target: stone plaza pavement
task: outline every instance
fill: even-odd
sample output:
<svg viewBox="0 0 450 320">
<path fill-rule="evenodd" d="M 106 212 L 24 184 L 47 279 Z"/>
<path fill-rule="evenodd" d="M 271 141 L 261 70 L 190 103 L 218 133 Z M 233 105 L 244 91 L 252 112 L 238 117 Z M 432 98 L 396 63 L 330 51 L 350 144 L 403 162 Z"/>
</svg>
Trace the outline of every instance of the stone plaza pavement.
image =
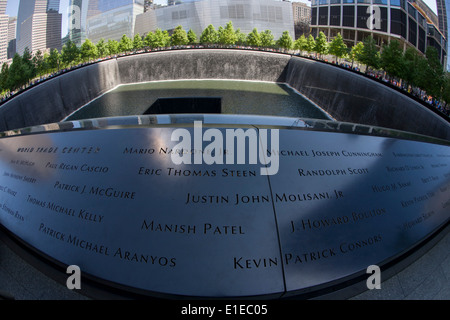
<svg viewBox="0 0 450 320">
<path fill-rule="evenodd" d="M 348 299 L 351 300 L 450 300 L 450 228 L 448 227 L 440 234 L 442 238 L 421 257 L 398 273 L 386 280 L 381 282 L 381 290 L 369 290 Z M 68 289 L 62 284 L 65 280 L 61 278 L 56 281 L 39 271 L 10 249 L 5 243 L 5 235 L 0 232 L 0 299 L 11 298 L 18 300 L 86 300 L 90 298 Z M 109 298 L 117 298 L 113 296 Z"/>
</svg>

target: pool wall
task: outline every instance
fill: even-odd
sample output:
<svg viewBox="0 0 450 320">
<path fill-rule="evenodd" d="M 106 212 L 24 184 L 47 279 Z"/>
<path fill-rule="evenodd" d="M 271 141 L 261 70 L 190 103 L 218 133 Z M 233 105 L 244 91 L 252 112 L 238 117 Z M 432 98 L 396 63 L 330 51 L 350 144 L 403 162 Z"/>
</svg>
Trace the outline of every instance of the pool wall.
<svg viewBox="0 0 450 320">
<path fill-rule="evenodd" d="M 58 76 L 30 89 L 7 102 L 0 109 L 0 131 L 3 131 L 60 121 L 95 98 L 118 85 L 151 81 L 191 79 L 226 79 L 282 82 L 286 83 L 324 110 L 337 120 L 404 130 L 450 140 L 450 127 L 447 121 L 411 98 L 384 85 L 358 74 L 316 61 L 283 54 L 237 50 L 196 49 L 194 50 L 178 50 L 132 55 L 109 60 L 90 65 Z"/>
</svg>

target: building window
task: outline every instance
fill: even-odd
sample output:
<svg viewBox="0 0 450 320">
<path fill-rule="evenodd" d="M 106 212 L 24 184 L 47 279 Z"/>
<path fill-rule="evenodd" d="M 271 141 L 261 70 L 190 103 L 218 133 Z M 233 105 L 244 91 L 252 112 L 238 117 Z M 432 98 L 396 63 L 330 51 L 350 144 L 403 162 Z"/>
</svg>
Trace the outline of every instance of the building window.
<svg viewBox="0 0 450 320">
<path fill-rule="evenodd" d="M 400 5 L 400 0 L 390 0 L 391 7 L 392 6 L 396 6 L 400 7 L 401 3 Z"/>
<path fill-rule="evenodd" d="M 321 25 L 328 25 L 328 7 L 319 7 L 319 20 L 318 24 Z"/>
<path fill-rule="evenodd" d="M 343 21 L 342 25 L 346 27 L 354 27 L 355 11 L 355 7 L 353 6 L 343 6 Z"/>
<path fill-rule="evenodd" d="M 335 26 L 340 26 L 341 14 L 341 7 L 339 6 L 334 6 L 330 7 L 330 25 Z"/>
<path fill-rule="evenodd" d="M 373 4 L 378 4 L 387 5 L 388 0 L 373 0 Z"/>
<path fill-rule="evenodd" d="M 426 34 L 425 30 L 419 27 L 418 48 L 422 53 L 425 53 L 426 47 Z"/>
<path fill-rule="evenodd" d="M 409 18 L 409 25 L 408 40 L 412 45 L 416 46 L 417 44 L 417 24 L 413 19 Z"/>
<path fill-rule="evenodd" d="M 398 9 L 391 8 L 391 33 L 399 35 L 406 39 L 406 14 L 402 11 Z"/>
<path fill-rule="evenodd" d="M 311 10 L 311 25 L 317 25 L 317 8 L 315 7 L 314 6 Z"/>
<path fill-rule="evenodd" d="M 408 12 L 413 18 L 417 20 L 417 11 L 409 2 L 408 4 Z"/>
<path fill-rule="evenodd" d="M 357 28 L 359 28 L 368 29 L 367 25 L 367 21 L 368 21 L 370 15 L 367 12 L 367 10 L 368 6 L 357 6 Z"/>
</svg>

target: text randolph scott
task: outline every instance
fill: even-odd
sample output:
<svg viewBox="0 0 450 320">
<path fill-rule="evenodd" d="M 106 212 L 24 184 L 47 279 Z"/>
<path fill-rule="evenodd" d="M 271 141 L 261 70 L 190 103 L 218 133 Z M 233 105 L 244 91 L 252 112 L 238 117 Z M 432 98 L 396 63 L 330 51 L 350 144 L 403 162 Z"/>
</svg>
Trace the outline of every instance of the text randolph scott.
<svg viewBox="0 0 450 320">
<path fill-rule="evenodd" d="M 224 164 L 224 157 L 226 165 L 235 164 L 257 164 L 258 159 L 262 166 L 260 169 L 260 175 L 275 175 L 279 169 L 279 158 L 278 153 L 274 152 L 268 153 L 268 131 L 270 131 L 270 145 L 272 150 L 279 150 L 279 129 L 262 129 L 250 128 L 246 130 L 240 129 L 225 129 L 225 138 L 221 130 L 213 128 L 208 129 L 203 132 L 202 121 L 194 121 L 194 136 L 192 141 L 191 133 L 186 129 L 180 128 L 173 131 L 171 137 L 171 141 L 179 142 L 173 149 L 178 151 L 171 154 L 171 159 L 173 163 L 177 165 L 186 164 Z M 211 142 L 204 149 L 203 142 Z M 246 147 L 246 141 L 248 138 L 248 150 Z M 248 163 L 245 162 L 248 157 Z"/>
</svg>

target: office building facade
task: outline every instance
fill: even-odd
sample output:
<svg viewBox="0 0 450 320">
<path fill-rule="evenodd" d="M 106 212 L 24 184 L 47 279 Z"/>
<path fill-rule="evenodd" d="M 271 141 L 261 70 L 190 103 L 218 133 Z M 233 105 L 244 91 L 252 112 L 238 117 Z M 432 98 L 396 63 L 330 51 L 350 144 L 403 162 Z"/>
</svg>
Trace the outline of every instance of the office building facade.
<svg viewBox="0 0 450 320">
<path fill-rule="evenodd" d="M 309 35 L 311 19 L 311 7 L 304 3 L 300 2 L 292 2 L 293 10 L 293 15 L 294 25 L 295 37 L 296 39 L 302 35 Z"/>
<path fill-rule="evenodd" d="M 59 12 L 59 1 L 53 0 L 20 0 L 17 19 L 16 46 L 17 51 L 21 56 L 27 47 L 32 54 L 39 50 L 42 52 L 48 52 L 53 49 L 61 50 L 61 34 L 62 16 Z"/>
<path fill-rule="evenodd" d="M 175 29 L 179 24 L 186 30 L 192 29 L 199 36 L 206 27 L 211 24 L 216 28 L 223 27 L 231 20 L 234 27 L 244 33 L 250 33 L 255 27 L 260 31 L 268 29 L 272 31 L 275 39 L 279 38 L 284 31 L 288 31 L 293 39 L 294 37 L 294 27 L 292 5 L 290 2 L 286 2 L 269 0 L 198 0 L 200 1 L 184 2 L 177 5 L 162 7 L 155 10 L 151 10 L 137 17 L 136 22 L 136 32 L 143 35 L 158 28 L 169 31 Z"/>
<path fill-rule="evenodd" d="M 68 32 L 66 40 L 70 40 L 79 46 L 85 41 L 86 37 L 86 29 L 89 0 L 69 0 L 68 13 L 67 11 L 68 18 L 68 22 L 67 26 L 68 28 Z"/>
<path fill-rule="evenodd" d="M 8 57 L 8 38 L 9 18 L 7 14 L 6 16 L 6 11 L 7 1 L 5 0 L 0 0 L 0 65 L 7 61 Z"/>
<path fill-rule="evenodd" d="M 121 41 L 120 40 L 124 34 L 130 37 L 134 37 L 134 29 L 136 22 L 136 16 L 140 14 L 144 13 L 144 0 L 118 0 L 114 1 L 98 0 L 90 0 L 88 7 L 86 29 L 86 37 L 96 44 L 100 39 Z"/>
<path fill-rule="evenodd" d="M 450 1 L 448 0 L 436 0 L 437 10 L 438 12 L 439 28 L 444 35 L 447 40 L 447 53 L 450 52 L 450 43 L 449 38 L 450 30 L 449 32 L 450 24 L 448 20 L 450 16 Z M 447 56 L 447 70 L 450 71 L 450 62 Z"/>
<path fill-rule="evenodd" d="M 8 26 L 8 38 L 7 59 L 9 60 L 13 58 L 16 52 L 16 37 L 17 21 L 17 17 L 9 17 Z"/>
<path fill-rule="evenodd" d="M 339 32 L 348 46 L 352 46 L 370 35 L 375 39 L 377 45 L 381 47 L 383 43 L 388 43 L 393 39 L 398 40 L 404 49 L 413 47 L 423 54 L 428 46 L 432 46 L 436 48 L 442 63 L 446 62 L 447 50 L 447 41 L 435 23 L 437 18 L 431 10 L 425 10 L 420 7 L 429 8 L 420 0 L 411 1 L 403 0 L 312 0 L 311 25 L 311 32 L 316 37 L 321 30 L 331 41 Z"/>
</svg>

